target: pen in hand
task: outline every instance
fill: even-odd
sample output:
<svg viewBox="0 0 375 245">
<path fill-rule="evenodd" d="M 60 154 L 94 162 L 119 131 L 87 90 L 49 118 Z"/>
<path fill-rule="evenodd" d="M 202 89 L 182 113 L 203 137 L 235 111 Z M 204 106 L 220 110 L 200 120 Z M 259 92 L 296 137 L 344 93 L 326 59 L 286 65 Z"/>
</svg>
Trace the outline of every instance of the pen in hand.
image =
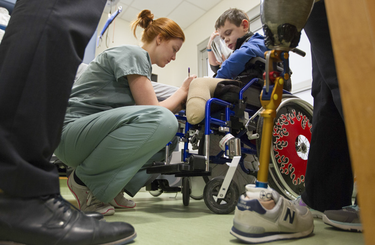
<svg viewBox="0 0 375 245">
<path fill-rule="evenodd" d="M 190 67 L 188 67 L 188 77 L 190 77 Z"/>
</svg>

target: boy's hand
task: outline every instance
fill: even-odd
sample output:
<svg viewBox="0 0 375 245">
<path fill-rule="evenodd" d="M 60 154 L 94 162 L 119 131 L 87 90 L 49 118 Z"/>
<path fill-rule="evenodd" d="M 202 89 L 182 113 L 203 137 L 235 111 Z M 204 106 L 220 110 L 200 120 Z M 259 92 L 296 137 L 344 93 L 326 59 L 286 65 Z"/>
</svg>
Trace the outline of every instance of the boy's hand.
<svg viewBox="0 0 375 245">
<path fill-rule="evenodd" d="M 216 36 L 219 36 L 219 33 L 216 31 L 214 31 L 211 35 L 207 45 L 207 49 L 211 49 L 211 45 L 213 41 Z"/>
</svg>

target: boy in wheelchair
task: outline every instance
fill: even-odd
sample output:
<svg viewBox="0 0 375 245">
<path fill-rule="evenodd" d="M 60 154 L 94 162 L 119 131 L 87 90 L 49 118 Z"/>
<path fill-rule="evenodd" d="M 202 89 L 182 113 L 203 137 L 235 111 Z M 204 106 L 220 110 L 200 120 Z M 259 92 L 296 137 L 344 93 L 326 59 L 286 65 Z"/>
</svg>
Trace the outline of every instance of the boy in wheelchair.
<svg viewBox="0 0 375 245">
<path fill-rule="evenodd" d="M 243 96 L 246 102 L 239 101 L 239 92 L 246 84 L 254 78 L 262 78 L 265 70 L 265 63 L 263 51 L 267 50 L 264 44 L 263 36 L 249 32 L 249 21 L 247 16 L 243 11 L 236 9 L 228 9 L 217 19 L 215 27 L 218 31 L 211 35 L 210 44 L 215 36 L 222 36 L 229 47 L 236 50 L 221 64 L 221 67 L 217 66 L 217 74 L 215 78 L 197 78 L 191 82 L 186 107 L 186 119 L 190 126 L 199 129 L 199 133 L 193 136 L 199 135 L 200 140 L 199 144 L 200 154 L 206 154 L 203 152 L 205 141 L 203 136 L 204 126 L 204 120 L 206 116 L 206 102 L 212 97 L 220 99 L 238 106 L 243 103 L 246 108 L 247 119 L 244 112 L 239 111 L 230 117 L 240 123 L 232 123 L 230 130 L 235 135 L 234 131 L 240 132 L 245 149 L 242 161 L 248 162 L 247 166 L 241 165 L 242 171 L 237 171 L 236 175 L 241 174 L 239 186 L 241 192 L 245 191 L 245 184 L 253 182 L 252 176 L 257 169 L 257 158 L 260 145 L 260 137 L 263 120 L 258 116 L 261 109 L 260 94 L 264 82 L 260 79 L 256 81 L 244 91 Z M 285 91 L 284 100 L 280 107 L 275 125 L 275 145 L 280 144 L 287 137 L 280 137 L 282 131 L 296 131 L 289 140 L 289 148 L 296 146 L 295 149 L 286 149 L 293 152 L 286 154 L 280 151 L 275 151 L 273 161 L 281 161 L 289 171 L 282 169 L 278 170 L 279 166 L 275 163 L 270 175 L 274 175 L 270 181 L 276 180 L 272 187 L 287 197 L 292 199 L 298 196 L 304 188 L 303 183 L 304 173 L 308 148 L 312 114 L 312 106 Z M 215 129 L 211 135 L 211 141 L 217 141 L 210 144 L 210 156 L 216 155 L 222 150 L 218 148 L 218 141 L 226 134 Z M 213 53 L 221 49 L 213 45 L 208 48 L 211 65 L 213 63 L 211 57 L 223 57 L 219 54 Z M 210 111 L 218 115 L 223 114 L 223 107 L 212 103 Z M 224 164 L 215 167 L 215 171 L 228 167 Z M 290 153 L 294 155 L 293 162 L 284 162 L 288 157 L 292 159 Z M 289 80 L 285 90 L 290 90 L 291 85 Z M 285 125 L 284 121 L 290 122 L 289 127 Z M 304 139 L 308 142 L 301 142 L 300 138 Z M 219 176 L 212 172 L 211 176 Z M 303 127 L 303 132 L 297 127 Z M 220 173 L 225 175 L 225 169 Z M 222 108 L 221 112 L 215 112 Z M 281 66 L 277 69 L 282 71 Z M 239 182 L 236 177 L 235 182 Z"/>
<path fill-rule="evenodd" d="M 215 74 L 214 77 L 218 78 L 231 79 L 241 81 L 245 86 L 253 77 L 262 78 L 265 68 L 264 62 L 255 62 L 254 58 L 258 58 L 260 60 L 264 60 L 264 54 L 268 49 L 264 43 L 264 37 L 257 33 L 253 34 L 250 30 L 250 21 L 246 13 L 241 10 L 234 8 L 230 8 L 221 15 L 217 20 L 215 24 L 215 30 L 211 35 L 207 47 L 209 62 L 212 70 Z M 289 80 L 284 86 L 284 90 L 291 91 L 291 81 Z"/>
<path fill-rule="evenodd" d="M 300 149 L 308 147 L 311 135 L 310 129 L 300 134 L 294 131 L 300 131 L 298 127 L 290 129 L 284 134 L 276 130 L 283 126 L 282 121 L 286 118 L 292 119 L 294 114 L 299 116 L 303 115 L 308 117 L 307 121 L 312 121 L 312 107 L 296 99 L 296 105 L 290 104 L 291 111 L 281 112 L 283 104 L 280 104 L 273 129 L 273 140 L 274 145 L 271 157 L 274 169 L 270 168 L 269 185 L 280 193 L 267 188 L 260 188 L 250 184 L 246 186 L 245 194 L 240 196 L 235 212 L 231 234 L 243 241 L 250 242 L 263 242 L 275 240 L 309 236 L 313 231 L 313 219 L 308 209 L 294 204 L 280 195 L 281 194 L 292 199 L 302 192 L 304 176 L 306 165 L 297 168 L 295 163 L 300 162 L 304 163 L 308 150 L 302 153 Z M 264 67 L 253 61 L 255 57 L 264 57 L 264 53 L 268 50 L 261 35 L 250 33 L 249 19 L 245 13 L 237 9 L 229 9 L 222 14 L 216 22 L 215 27 L 216 31 L 211 35 L 207 51 L 211 52 L 210 44 L 216 36 L 222 38 L 229 49 L 235 51 L 219 66 L 215 55 L 209 54 L 210 63 L 213 70 L 217 72 L 216 78 L 236 79 L 242 82 L 242 87 L 254 78 L 262 78 Z M 285 143 L 296 146 L 295 153 L 291 148 L 284 156 L 279 149 L 285 148 L 279 145 Z M 220 92 L 226 86 L 220 86 L 219 83 L 214 94 L 221 98 L 226 93 Z M 260 134 L 263 123 L 263 118 L 259 118 L 255 132 Z M 289 78 L 284 86 L 284 90 L 291 91 L 291 81 Z M 295 135 L 289 140 L 277 141 L 285 135 Z M 311 128 L 311 122 L 304 122 L 303 128 Z M 259 149 L 261 135 L 257 140 L 257 152 Z M 295 124 L 295 120 L 287 120 L 287 124 Z M 288 174 L 288 167 L 292 173 L 289 178 L 285 178 Z M 288 222 L 288 211 L 293 213 Z M 261 228 L 263 231 L 255 231 L 254 228 Z M 262 85 L 254 83 L 253 88 Z M 300 158 L 292 158 L 297 153 Z M 291 159 L 291 162 L 286 161 L 282 159 Z M 244 128 L 249 125 L 249 119 Z M 300 185 L 300 190 L 294 187 Z M 299 175 L 297 169 L 302 171 Z M 252 138 L 249 134 L 248 140 Z M 194 88 L 193 83 L 190 89 Z M 272 219 L 273 221 L 266 225 Z M 290 234 L 282 234 L 285 232 Z"/>
</svg>

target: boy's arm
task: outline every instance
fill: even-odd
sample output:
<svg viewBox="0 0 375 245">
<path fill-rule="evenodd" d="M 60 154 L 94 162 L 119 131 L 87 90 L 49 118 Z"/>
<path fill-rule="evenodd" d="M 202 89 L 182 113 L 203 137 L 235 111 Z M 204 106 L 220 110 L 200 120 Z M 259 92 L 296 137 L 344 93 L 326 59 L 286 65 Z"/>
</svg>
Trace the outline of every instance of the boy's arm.
<svg viewBox="0 0 375 245">
<path fill-rule="evenodd" d="M 222 65 L 220 69 L 218 70 L 216 78 L 233 79 L 245 70 L 246 63 L 252 58 L 256 57 L 260 57 L 264 58 L 264 52 L 268 50 L 264 43 L 263 37 L 259 35 L 254 35 L 249 41 L 245 43 L 238 49 L 234 52 L 232 54 Z"/>
<path fill-rule="evenodd" d="M 217 72 L 220 68 L 220 65 L 214 66 L 210 64 L 211 69 L 215 74 L 216 77 Z"/>
</svg>

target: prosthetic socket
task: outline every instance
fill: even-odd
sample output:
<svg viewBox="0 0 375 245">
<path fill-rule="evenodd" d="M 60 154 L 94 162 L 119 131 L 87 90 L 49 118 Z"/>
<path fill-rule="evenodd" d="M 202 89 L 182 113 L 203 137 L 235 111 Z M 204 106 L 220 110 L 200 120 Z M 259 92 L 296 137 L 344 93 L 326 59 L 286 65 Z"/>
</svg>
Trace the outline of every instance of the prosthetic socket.
<svg viewBox="0 0 375 245">
<path fill-rule="evenodd" d="M 302 28 L 304 27 L 312 9 L 315 0 L 261 0 L 260 11 L 261 9 L 261 19 L 265 36 L 265 44 L 270 49 L 289 51 L 296 47 L 299 42 Z"/>
</svg>

